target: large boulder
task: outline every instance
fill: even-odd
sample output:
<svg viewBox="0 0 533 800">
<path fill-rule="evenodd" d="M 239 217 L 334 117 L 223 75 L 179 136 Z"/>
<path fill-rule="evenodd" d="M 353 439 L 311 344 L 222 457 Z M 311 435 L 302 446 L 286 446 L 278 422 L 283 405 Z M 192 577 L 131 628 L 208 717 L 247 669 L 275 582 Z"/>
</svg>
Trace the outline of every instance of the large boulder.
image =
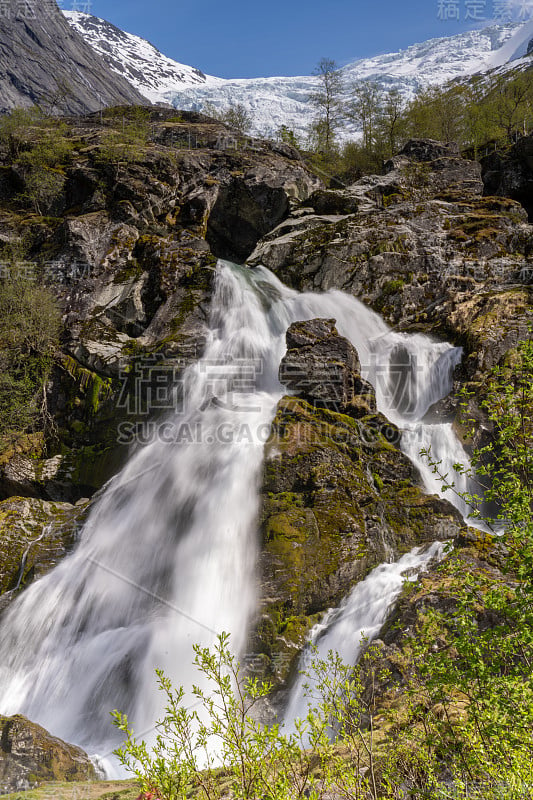
<svg viewBox="0 0 533 800">
<path fill-rule="evenodd" d="M 20 715 L 10 717 L 0 717 L 0 794 L 24 791 L 40 781 L 88 781 L 97 779 L 98 775 L 92 763 L 86 753 L 78 747 L 68 744 L 50 734 L 43 728 Z"/>
<path fill-rule="evenodd" d="M 288 329 L 286 337 L 288 350 L 280 365 L 279 377 L 281 382 L 290 390 L 317 405 L 348 413 L 349 409 L 363 408 L 367 411 L 376 410 L 376 403 L 373 389 L 369 383 L 363 380 L 360 374 L 360 364 L 357 352 L 350 342 L 338 334 L 335 320 L 316 319 L 308 321 L 294 323 Z"/>
</svg>

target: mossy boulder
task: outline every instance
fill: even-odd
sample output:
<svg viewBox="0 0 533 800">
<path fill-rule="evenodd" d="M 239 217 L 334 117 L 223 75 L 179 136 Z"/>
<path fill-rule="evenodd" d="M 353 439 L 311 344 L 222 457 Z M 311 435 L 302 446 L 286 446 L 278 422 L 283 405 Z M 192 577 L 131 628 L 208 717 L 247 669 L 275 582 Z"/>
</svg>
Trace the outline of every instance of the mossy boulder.
<svg viewBox="0 0 533 800">
<path fill-rule="evenodd" d="M 262 489 L 260 574 L 261 578 L 261 604 L 251 648 L 262 657 L 261 670 L 277 681 L 286 680 L 312 626 L 328 608 L 338 605 L 356 582 L 364 578 L 372 568 L 426 542 L 451 539 L 458 535 L 463 526 L 460 516 L 447 502 L 425 494 L 419 486 L 416 470 L 391 440 L 398 441 L 398 431 L 381 415 L 374 413 L 358 418 L 316 406 L 301 397 L 286 397 L 279 404 L 267 450 Z"/>
<path fill-rule="evenodd" d="M 376 410 L 375 389 L 361 378 L 359 356 L 352 344 L 337 333 L 334 319 L 318 319 L 291 324 L 286 335 L 288 350 L 280 368 L 280 378 L 299 395 L 280 400 L 267 447 L 262 488 L 260 573 L 262 598 L 251 645 L 257 656 L 255 670 L 279 682 L 286 681 L 311 628 L 328 608 L 338 606 L 350 589 L 380 563 L 397 558 L 417 545 L 456 537 L 464 525 L 459 514 L 448 502 L 422 492 L 415 468 L 399 449 L 400 431 Z"/>
<path fill-rule="evenodd" d="M 40 726 L 30 721 L 20 714 L 12 717 L 0 717 L 0 795 L 16 791 L 23 791 L 41 781 L 85 781 L 94 780 L 98 777 L 95 769 L 86 753 L 78 747 L 68 744 L 53 736 Z"/>
</svg>

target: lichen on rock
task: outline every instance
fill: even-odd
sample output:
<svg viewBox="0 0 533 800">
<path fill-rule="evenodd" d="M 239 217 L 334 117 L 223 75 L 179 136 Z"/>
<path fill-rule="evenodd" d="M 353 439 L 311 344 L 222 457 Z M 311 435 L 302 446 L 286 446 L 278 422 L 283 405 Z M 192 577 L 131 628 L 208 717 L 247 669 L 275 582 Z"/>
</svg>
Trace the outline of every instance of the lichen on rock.
<svg viewBox="0 0 533 800">
<path fill-rule="evenodd" d="M 29 789 L 40 781 L 88 781 L 97 779 L 98 775 L 88 756 L 80 748 L 66 743 L 50 734 L 42 727 L 28 720 L 22 714 L 11 717 L 0 716 L 0 793 L 19 792 Z"/>
<path fill-rule="evenodd" d="M 376 409 L 373 389 L 360 377 L 358 354 L 350 343 L 338 334 L 333 320 L 315 320 L 291 325 L 287 334 L 288 350 L 279 373 L 299 395 L 283 398 L 279 403 L 267 448 L 262 487 L 260 576 L 262 601 L 250 647 L 263 658 L 260 669 L 279 684 L 287 679 L 312 626 L 328 608 L 337 606 L 356 582 L 362 579 L 378 564 L 401 555 L 422 543 L 455 538 L 464 526 L 459 513 L 447 502 L 423 493 L 414 467 L 397 447 L 398 431 Z M 328 381 L 331 375 L 341 380 Z"/>
</svg>

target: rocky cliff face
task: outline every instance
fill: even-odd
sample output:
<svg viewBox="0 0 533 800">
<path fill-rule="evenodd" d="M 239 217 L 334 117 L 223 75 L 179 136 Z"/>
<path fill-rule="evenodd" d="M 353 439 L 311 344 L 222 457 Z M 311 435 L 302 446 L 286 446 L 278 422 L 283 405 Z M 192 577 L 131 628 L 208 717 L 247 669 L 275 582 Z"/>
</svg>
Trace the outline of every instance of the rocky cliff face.
<svg viewBox="0 0 533 800">
<path fill-rule="evenodd" d="M 49 216 L 42 217 L 19 201 L 29 174 L 4 153 L 0 206 L 0 261 L 17 278 L 17 263 L 12 254 L 23 252 L 25 269 L 29 264 L 56 293 L 64 310 L 62 344 L 49 388 L 48 403 L 56 431 L 50 442 L 38 434 L 18 438 L 0 457 L 0 499 L 9 499 L 0 538 L 9 555 L 1 583 L 5 592 L 41 573 L 43 561 L 52 565 L 65 542 L 61 530 L 68 504 L 93 495 L 118 469 L 129 453 L 129 440 L 117 445 L 120 420 L 143 420 L 147 401 L 162 374 L 177 380 L 183 369 L 202 352 L 216 259 L 223 255 L 239 261 L 248 256 L 260 238 L 321 185 L 291 148 L 242 139 L 225 126 L 197 115 L 158 110 L 151 111 L 149 140 L 110 153 L 110 136 L 127 134 L 127 108 L 101 119 L 98 114 L 70 121 L 68 138 L 74 148 L 71 158 L 61 168 L 62 179 L 54 197 L 49 198 Z M 56 520 L 57 530 L 30 550 L 25 568 L 21 565 L 28 537 L 19 535 L 12 496 L 22 496 L 35 499 L 36 504 L 19 501 L 19 519 L 33 533 L 48 517 Z"/>
<path fill-rule="evenodd" d="M 147 101 L 127 80 L 114 73 L 103 60 L 68 23 L 57 7 L 55 0 L 21 3 L 16 0 L 3 1 L 0 16 L 0 113 L 13 108 L 38 105 L 52 113 L 86 113 L 103 107 L 125 103 L 142 103 Z"/>
<path fill-rule="evenodd" d="M 385 175 L 365 177 L 340 192 L 318 192 L 262 241 L 249 260 L 250 265 L 261 263 L 274 271 L 283 281 L 299 289 L 326 290 L 338 287 L 357 296 L 384 316 L 387 321 L 402 331 L 434 333 L 466 348 L 465 368 L 470 378 L 477 381 L 527 332 L 530 310 L 530 272 L 533 255 L 533 233 L 522 204 L 505 196 L 485 196 L 479 163 L 462 159 L 455 146 L 428 141 L 409 142 L 400 155 L 388 162 Z"/>
<path fill-rule="evenodd" d="M 340 191 L 327 191 L 291 147 L 242 138 L 225 126 L 201 116 L 158 109 L 150 111 L 145 138 L 131 135 L 129 109 L 121 108 L 102 116 L 92 115 L 68 121 L 69 154 L 44 214 L 27 203 L 30 176 L 23 163 L 4 152 L 0 169 L 0 261 L 17 270 L 21 253 L 58 297 L 63 311 L 62 338 L 47 396 L 47 409 L 55 425 L 47 430 L 21 434 L 0 456 L 0 547 L 7 555 L 0 571 L 0 610 L 33 580 L 48 570 L 73 546 L 91 498 L 127 457 L 128 443 L 116 443 L 120 422 L 144 419 L 162 370 L 176 378 L 202 351 L 216 258 L 224 257 L 253 266 L 263 263 L 296 289 L 342 288 L 366 302 L 402 331 L 435 333 L 465 347 L 465 359 L 458 378 L 481 394 L 488 370 L 505 358 L 527 330 L 531 315 L 529 272 L 533 249 L 533 234 L 523 207 L 513 199 L 484 196 L 479 163 L 463 160 L 454 146 L 428 141 L 409 143 L 380 176 L 370 176 Z M 397 447 L 397 430 L 377 411 L 373 390 L 361 377 L 358 353 L 338 333 L 333 319 L 297 323 L 290 328 L 280 378 L 289 393 L 279 403 L 266 453 L 261 492 L 260 602 L 250 648 L 263 659 L 258 673 L 285 686 L 310 627 L 377 564 L 428 541 L 467 538 L 461 518 L 448 503 L 422 493 L 417 472 Z M 433 412 L 454 417 L 453 397 Z"/>
</svg>

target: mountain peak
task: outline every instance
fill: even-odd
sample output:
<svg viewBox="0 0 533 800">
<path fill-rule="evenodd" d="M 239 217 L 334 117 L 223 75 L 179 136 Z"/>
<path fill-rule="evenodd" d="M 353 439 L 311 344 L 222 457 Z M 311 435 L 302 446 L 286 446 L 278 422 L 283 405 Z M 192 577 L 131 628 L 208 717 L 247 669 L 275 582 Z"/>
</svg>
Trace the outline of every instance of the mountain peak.
<svg viewBox="0 0 533 800">
<path fill-rule="evenodd" d="M 242 104 L 254 121 L 252 133 L 262 136 L 274 136 L 281 126 L 286 126 L 302 137 L 306 135 L 315 113 L 310 96 L 316 89 L 318 80 L 315 76 L 241 79 L 222 79 L 207 75 L 200 70 L 172 60 L 143 38 L 124 32 L 110 23 L 88 14 L 73 11 L 64 13 L 69 22 L 104 59 L 114 72 L 126 78 L 139 91 L 156 103 L 167 102 L 182 110 L 201 111 L 207 106 L 223 111 L 235 103 Z M 496 68 L 525 55 L 533 33 L 533 21 L 526 23 L 497 24 L 447 37 L 434 38 L 398 51 L 357 60 L 342 68 L 346 86 L 365 80 L 375 81 L 385 88 L 396 88 L 409 99 L 419 90 L 432 85 L 442 85 L 451 80 L 464 78 Z M 357 131 L 346 131 L 351 138 Z"/>
<path fill-rule="evenodd" d="M 196 85 L 204 85 L 208 80 L 207 76 L 197 68 L 181 64 L 163 55 L 157 48 L 144 38 L 123 31 L 111 23 L 89 14 L 76 11 L 62 11 L 70 24 L 101 56 L 113 72 L 124 77 L 139 91 L 153 102 L 162 102 L 165 93 L 179 91 L 183 86 Z"/>
</svg>

